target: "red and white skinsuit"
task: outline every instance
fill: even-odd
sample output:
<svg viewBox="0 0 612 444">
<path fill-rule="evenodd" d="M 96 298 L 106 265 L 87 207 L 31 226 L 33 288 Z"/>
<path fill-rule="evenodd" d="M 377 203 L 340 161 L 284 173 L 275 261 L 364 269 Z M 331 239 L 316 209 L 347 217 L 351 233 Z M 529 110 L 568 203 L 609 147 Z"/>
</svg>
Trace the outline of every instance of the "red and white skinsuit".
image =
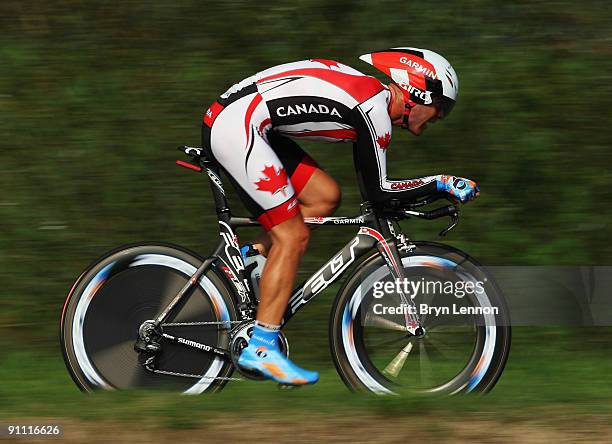
<svg viewBox="0 0 612 444">
<path fill-rule="evenodd" d="M 329 142 L 352 142 L 355 165 L 362 194 L 373 203 L 382 204 L 391 199 L 410 200 L 437 192 L 435 177 L 397 180 L 387 178 L 386 152 L 391 139 L 392 128 L 388 110 L 390 101 L 390 90 L 374 77 L 368 76 L 350 67 L 331 60 L 314 59 L 280 65 L 260 72 L 234 85 L 209 107 L 203 118 L 203 145 L 233 180 L 243 201 L 267 230 L 298 214 L 297 197 L 317 167 L 317 163 L 294 142 L 300 139 L 321 140 Z"/>
</svg>

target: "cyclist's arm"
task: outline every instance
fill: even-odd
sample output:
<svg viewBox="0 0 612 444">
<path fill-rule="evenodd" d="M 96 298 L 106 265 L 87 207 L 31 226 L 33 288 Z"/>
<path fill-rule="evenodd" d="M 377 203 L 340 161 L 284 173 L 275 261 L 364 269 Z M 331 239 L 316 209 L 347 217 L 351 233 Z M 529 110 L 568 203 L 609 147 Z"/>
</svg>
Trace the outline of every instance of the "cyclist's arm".
<svg viewBox="0 0 612 444">
<path fill-rule="evenodd" d="M 412 179 L 395 180 L 387 177 L 386 151 L 390 141 L 392 128 L 387 109 L 386 99 L 383 91 L 358 106 L 353 110 L 353 124 L 357 134 L 357 138 L 353 150 L 354 161 L 360 187 L 367 199 L 378 204 L 384 204 L 393 198 L 402 201 L 413 201 L 419 198 L 438 194 L 436 177 L 430 176 Z"/>
</svg>

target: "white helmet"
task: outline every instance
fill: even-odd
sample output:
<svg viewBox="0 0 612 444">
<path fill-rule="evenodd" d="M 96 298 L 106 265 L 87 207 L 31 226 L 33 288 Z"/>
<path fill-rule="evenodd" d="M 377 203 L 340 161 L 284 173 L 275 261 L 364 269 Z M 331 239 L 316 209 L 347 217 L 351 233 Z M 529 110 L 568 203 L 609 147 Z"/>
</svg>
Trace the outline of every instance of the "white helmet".
<svg viewBox="0 0 612 444">
<path fill-rule="evenodd" d="M 458 76 L 450 63 L 443 57 L 435 52 L 424 49 L 404 47 L 364 54 L 358 58 L 370 64 L 386 74 L 403 90 L 406 102 L 411 108 L 415 104 L 421 104 L 425 105 L 434 104 L 442 112 L 443 116 L 448 115 L 454 106 L 458 93 L 459 85 Z"/>
</svg>

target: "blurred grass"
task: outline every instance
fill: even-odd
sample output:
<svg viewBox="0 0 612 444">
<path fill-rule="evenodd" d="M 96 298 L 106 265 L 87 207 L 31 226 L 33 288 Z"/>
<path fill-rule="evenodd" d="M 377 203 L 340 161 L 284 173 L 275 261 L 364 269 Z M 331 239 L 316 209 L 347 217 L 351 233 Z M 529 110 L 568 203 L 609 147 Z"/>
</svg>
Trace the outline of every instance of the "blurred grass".
<svg viewBox="0 0 612 444">
<path fill-rule="evenodd" d="M 289 391 L 278 391 L 272 382 L 230 382 L 221 393 L 212 395 L 186 396 L 163 392 L 108 392 L 86 395 L 79 392 L 68 375 L 59 355 L 32 350 L 13 350 L 2 352 L 0 372 L 0 417 L 8 418 L 33 417 L 71 418 L 83 421 L 123 421 L 150 426 L 176 428 L 192 428 L 205 426 L 208 421 L 225 414 L 270 415 L 282 405 L 283 417 L 296 421 L 309 419 L 302 412 L 312 412 L 322 416 L 353 415 L 368 414 L 387 418 L 407 415 L 492 418 L 505 421 L 523 421 L 537 414 L 543 422 L 557 423 L 564 417 L 587 415 L 612 418 L 612 388 L 608 382 L 611 371 L 609 332 L 599 329 L 516 328 L 510 360 L 497 388 L 486 397 L 464 396 L 450 398 L 382 397 L 351 394 L 337 376 L 330 359 L 318 362 L 304 353 L 304 345 L 297 346 L 298 362 L 321 370 L 321 381 L 315 386 Z"/>
</svg>

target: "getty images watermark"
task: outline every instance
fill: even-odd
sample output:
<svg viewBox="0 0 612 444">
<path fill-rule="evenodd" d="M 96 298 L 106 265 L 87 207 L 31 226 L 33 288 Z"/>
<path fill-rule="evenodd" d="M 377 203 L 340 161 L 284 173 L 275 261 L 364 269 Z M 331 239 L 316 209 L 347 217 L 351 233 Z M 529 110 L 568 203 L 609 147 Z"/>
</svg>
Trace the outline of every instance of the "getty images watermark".
<svg viewBox="0 0 612 444">
<path fill-rule="evenodd" d="M 377 299 L 381 299 L 386 296 L 402 294 L 411 298 L 412 302 L 403 301 L 399 304 L 394 306 L 381 303 L 374 303 L 371 308 L 375 315 L 392 315 L 411 314 L 440 316 L 445 315 L 499 315 L 499 307 L 493 306 L 476 306 L 460 304 L 456 302 L 450 303 L 447 297 L 444 305 L 434 305 L 422 302 L 418 303 L 413 302 L 416 297 L 425 298 L 429 295 L 442 296 L 453 296 L 460 300 L 469 295 L 477 296 L 486 294 L 484 281 L 429 281 L 423 278 L 415 280 L 405 278 L 392 281 L 378 281 L 374 282 L 372 296 Z"/>
</svg>

